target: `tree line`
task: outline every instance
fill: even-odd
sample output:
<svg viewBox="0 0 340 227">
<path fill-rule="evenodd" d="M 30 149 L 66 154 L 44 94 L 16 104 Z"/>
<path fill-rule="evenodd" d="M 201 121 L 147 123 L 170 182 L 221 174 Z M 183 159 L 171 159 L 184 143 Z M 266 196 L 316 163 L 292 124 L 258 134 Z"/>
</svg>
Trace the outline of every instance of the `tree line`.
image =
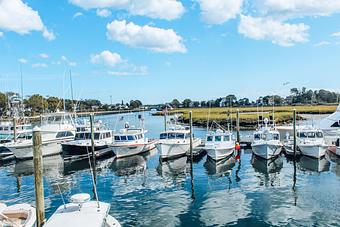
<svg viewBox="0 0 340 227">
<path fill-rule="evenodd" d="M 23 102 L 17 93 L 11 92 L 4 93 L 0 92 L 0 114 L 3 115 L 13 108 L 22 108 L 22 110 L 26 116 L 32 116 L 38 114 L 50 112 L 54 112 L 58 110 L 75 111 L 79 112 L 98 111 L 106 111 L 124 109 L 135 109 L 139 108 L 144 104 L 139 100 L 132 100 L 126 103 L 122 100 L 122 103 L 110 104 L 105 104 L 100 101 L 101 100 L 93 99 L 77 100 L 63 99 L 56 97 L 45 97 L 39 94 L 34 94 L 23 100 Z"/>
<path fill-rule="evenodd" d="M 229 106 L 233 107 L 244 106 L 254 106 L 261 105 L 265 106 L 274 105 L 288 105 L 311 104 L 329 104 L 338 103 L 340 94 L 335 92 L 329 91 L 324 89 L 316 90 L 312 90 L 304 87 L 300 89 L 296 88 L 292 88 L 290 91 L 290 95 L 283 97 L 276 95 L 271 95 L 261 96 L 251 102 L 249 98 L 243 98 L 237 99 L 237 97 L 232 94 L 212 100 L 204 101 L 193 101 L 190 99 L 185 99 L 181 102 L 177 99 L 173 99 L 169 104 L 173 108 L 206 107 L 225 107 Z"/>
</svg>

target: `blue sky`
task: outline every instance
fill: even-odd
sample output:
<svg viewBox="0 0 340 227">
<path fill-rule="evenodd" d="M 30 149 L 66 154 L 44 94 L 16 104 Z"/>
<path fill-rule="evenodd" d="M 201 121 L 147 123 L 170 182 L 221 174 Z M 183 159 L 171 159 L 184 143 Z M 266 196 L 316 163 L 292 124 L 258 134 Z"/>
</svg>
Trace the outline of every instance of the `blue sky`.
<svg viewBox="0 0 340 227">
<path fill-rule="evenodd" d="M 179 99 L 206 100 L 234 93 L 238 98 L 247 97 L 254 99 L 260 95 L 271 94 L 287 95 L 291 87 L 323 88 L 339 91 L 340 73 L 340 0 L 193 0 L 189 1 L 169 0 L 57 0 L 42 1 L 34 0 L 1 0 L 0 5 L 0 46 L 0 91 L 20 91 L 20 64 L 23 72 L 24 90 L 25 95 L 36 93 L 53 96 L 64 96 L 70 98 L 69 70 L 72 70 L 74 94 L 76 99 L 95 98 L 108 103 L 112 94 L 113 102 L 128 101 L 132 99 L 139 99 L 144 103 L 157 103 Z M 288 86 L 283 86 L 283 82 L 290 82 Z"/>
</svg>

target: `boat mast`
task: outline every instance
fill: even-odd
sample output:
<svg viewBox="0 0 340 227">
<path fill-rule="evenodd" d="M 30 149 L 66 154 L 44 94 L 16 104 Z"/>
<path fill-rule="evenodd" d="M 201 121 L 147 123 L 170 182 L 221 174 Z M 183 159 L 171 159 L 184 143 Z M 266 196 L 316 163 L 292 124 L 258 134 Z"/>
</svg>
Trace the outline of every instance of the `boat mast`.
<svg viewBox="0 0 340 227">
<path fill-rule="evenodd" d="M 71 70 L 71 68 L 69 71 L 70 80 L 71 92 L 72 107 L 74 112 L 76 111 L 75 105 L 74 102 L 73 86 L 72 78 Z"/>
<path fill-rule="evenodd" d="M 273 127 L 275 127 L 275 95 L 273 95 Z"/>
<path fill-rule="evenodd" d="M 23 112 L 24 103 L 23 105 L 24 100 L 23 87 L 23 78 L 22 69 L 22 65 L 20 62 L 20 70 L 21 84 L 21 110 L 23 114 L 24 110 Z"/>
</svg>

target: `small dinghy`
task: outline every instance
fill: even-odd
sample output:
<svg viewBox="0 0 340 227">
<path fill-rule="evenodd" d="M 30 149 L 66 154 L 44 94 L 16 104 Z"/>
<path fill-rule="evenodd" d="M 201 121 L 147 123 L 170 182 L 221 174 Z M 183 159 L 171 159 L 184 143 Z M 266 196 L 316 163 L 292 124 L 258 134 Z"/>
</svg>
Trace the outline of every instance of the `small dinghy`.
<svg viewBox="0 0 340 227">
<path fill-rule="evenodd" d="M 89 194 L 85 193 L 71 195 L 71 203 L 61 205 L 46 223 L 44 227 L 101 227 L 120 227 L 120 224 L 115 218 L 108 214 L 110 209 L 110 204 L 98 201 L 91 201 Z"/>
<path fill-rule="evenodd" d="M 13 227 L 34 227 L 36 224 L 36 212 L 35 208 L 28 204 L 18 204 L 10 206 L 6 206 L 5 204 L 0 204 L 0 226 Z"/>
</svg>

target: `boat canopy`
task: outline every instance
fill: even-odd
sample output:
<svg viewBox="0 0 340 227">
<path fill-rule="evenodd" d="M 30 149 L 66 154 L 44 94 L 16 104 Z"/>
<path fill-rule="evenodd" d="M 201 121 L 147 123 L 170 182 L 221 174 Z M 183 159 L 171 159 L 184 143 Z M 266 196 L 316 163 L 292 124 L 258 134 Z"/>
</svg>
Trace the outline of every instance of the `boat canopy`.
<svg viewBox="0 0 340 227">
<path fill-rule="evenodd" d="M 339 104 L 335 112 L 327 117 L 321 120 L 319 124 L 320 125 L 320 129 L 325 130 L 334 130 L 338 128 L 340 128 L 340 104 Z"/>
<path fill-rule="evenodd" d="M 53 124 L 74 124 L 73 118 L 72 118 L 71 114 L 63 112 L 57 112 L 50 114 L 42 115 L 42 125 Z"/>
</svg>

